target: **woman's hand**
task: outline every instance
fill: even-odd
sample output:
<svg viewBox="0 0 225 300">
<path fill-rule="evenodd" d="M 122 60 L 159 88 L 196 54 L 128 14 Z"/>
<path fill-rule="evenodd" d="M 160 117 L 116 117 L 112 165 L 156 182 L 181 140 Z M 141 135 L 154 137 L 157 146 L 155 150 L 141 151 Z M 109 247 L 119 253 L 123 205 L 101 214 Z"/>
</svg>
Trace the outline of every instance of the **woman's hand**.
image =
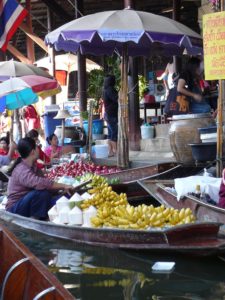
<svg viewBox="0 0 225 300">
<path fill-rule="evenodd" d="M 193 94 L 193 97 L 196 102 L 201 102 L 202 100 L 202 95 L 198 94 Z"/>
</svg>

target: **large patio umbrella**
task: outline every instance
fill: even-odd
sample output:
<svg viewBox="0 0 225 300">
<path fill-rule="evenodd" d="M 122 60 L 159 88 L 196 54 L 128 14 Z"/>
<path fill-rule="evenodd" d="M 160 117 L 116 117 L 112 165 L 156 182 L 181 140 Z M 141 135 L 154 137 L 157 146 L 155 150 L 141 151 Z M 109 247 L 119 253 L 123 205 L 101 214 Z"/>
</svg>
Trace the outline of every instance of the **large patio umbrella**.
<svg viewBox="0 0 225 300">
<path fill-rule="evenodd" d="M 38 100 L 38 96 L 45 98 L 49 96 L 55 95 L 61 91 L 61 87 L 56 80 L 40 76 L 34 75 L 26 75 L 28 76 L 13 77 L 1 83 L 0 84 L 0 112 L 3 112 L 5 108 L 10 109 L 8 110 L 13 110 L 24 107 L 24 106 L 36 103 Z"/>
<path fill-rule="evenodd" d="M 128 115 L 127 78 L 128 56 L 149 56 L 153 54 L 164 55 L 181 55 L 185 50 L 190 54 L 196 55 L 201 53 L 202 45 L 202 40 L 200 35 L 182 24 L 171 19 L 150 13 L 126 9 L 123 10 L 102 12 L 85 16 L 70 22 L 60 27 L 47 35 L 45 39 L 46 43 L 58 50 L 64 50 L 68 52 L 75 52 L 79 51 L 83 54 L 103 55 L 112 55 L 115 50 L 122 56 L 121 81 L 121 88 L 119 96 L 119 121 L 118 144 L 118 151 L 117 162 L 120 167 L 128 167 L 129 163 L 128 130 Z"/>
<path fill-rule="evenodd" d="M 35 66 L 12 60 L 8 61 L 4 61 L 0 62 L 0 81 L 4 81 L 10 78 L 15 77 L 19 77 L 27 75 L 36 75 L 49 78 L 52 78 L 52 76 L 47 72 Z"/>
<path fill-rule="evenodd" d="M 69 53 L 65 54 L 55 55 L 55 70 L 62 70 L 67 72 L 70 73 L 78 70 L 78 67 L 77 56 L 73 54 Z M 35 62 L 35 65 L 38 67 L 42 67 L 47 69 L 50 70 L 52 69 L 52 62 L 50 57 L 44 57 Z M 87 72 L 89 72 L 94 69 L 100 69 L 101 67 L 93 61 L 89 59 L 86 59 L 86 68 Z"/>
</svg>

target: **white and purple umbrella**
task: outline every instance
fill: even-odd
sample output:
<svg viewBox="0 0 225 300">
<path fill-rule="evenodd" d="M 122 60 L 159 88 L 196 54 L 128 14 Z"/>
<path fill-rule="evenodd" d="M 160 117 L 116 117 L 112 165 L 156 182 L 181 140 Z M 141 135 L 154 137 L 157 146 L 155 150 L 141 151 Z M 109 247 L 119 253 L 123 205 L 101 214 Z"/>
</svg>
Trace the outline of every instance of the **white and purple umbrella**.
<svg viewBox="0 0 225 300">
<path fill-rule="evenodd" d="M 114 50 L 122 56 L 121 80 L 121 88 L 119 96 L 119 116 L 118 147 L 117 164 L 121 167 L 129 167 L 128 128 L 128 86 L 127 82 L 128 56 L 150 56 L 154 54 L 170 56 L 175 55 L 182 55 L 185 51 L 189 54 L 196 55 L 202 53 L 202 39 L 200 35 L 189 28 L 178 22 L 168 18 L 150 13 L 128 9 L 122 10 L 101 12 L 85 16 L 70 22 L 49 33 L 45 38 L 45 42 L 57 50 L 62 50 L 75 53 L 79 51 L 83 54 L 102 55 L 112 55 Z"/>
<path fill-rule="evenodd" d="M 148 56 L 154 53 L 165 55 L 178 55 L 183 53 L 184 49 L 190 54 L 196 55 L 202 53 L 202 39 L 200 35 L 181 23 L 165 17 L 146 12 L 131 10 L 133 9 L 126 9 L 122 10 L 101 12 L 85 16 L 70 22 L 62 26 L 48 34 L 45 39 L 46 43 L 52 45 L 58 50 L 77 52 L 79 48 L 82 54 L 107 55 L 112 55 L 115 49 L 121 54 L 123 43 L 127 44 L 129 56 Z"/>
</svg>

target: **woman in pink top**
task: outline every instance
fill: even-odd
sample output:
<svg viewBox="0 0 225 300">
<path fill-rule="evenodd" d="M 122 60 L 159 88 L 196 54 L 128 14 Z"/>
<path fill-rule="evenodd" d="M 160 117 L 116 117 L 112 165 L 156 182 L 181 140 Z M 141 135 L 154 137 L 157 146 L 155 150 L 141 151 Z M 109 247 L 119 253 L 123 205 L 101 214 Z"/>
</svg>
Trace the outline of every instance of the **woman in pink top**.
<svg viewBox="0 0 225 300">
<path fill-rule="evenodd" d="M 49 145 L 44 151 L 46 155 L 52 159 L 56 158 L 60 158 L 62 154 L 62 146 L 59 146 L 58 144 L 59 142 L 57 136 L 54 134 L 52 134 L 46 139 Z"/>
<path fill-rule="evenodd" d="M 72 145 L 60 146 L 58 145 L 58 141 L 59 143 L 57 136 L 54 134 L 52 134 L 46 139 L 49 145 L 44 151 L 47 156 L 50 157 L 51 161 L 53 159 L 57 159 L 61 157 L 64 154 L 74 153 L 75 151 L 74 147 Z"/>
</svg>

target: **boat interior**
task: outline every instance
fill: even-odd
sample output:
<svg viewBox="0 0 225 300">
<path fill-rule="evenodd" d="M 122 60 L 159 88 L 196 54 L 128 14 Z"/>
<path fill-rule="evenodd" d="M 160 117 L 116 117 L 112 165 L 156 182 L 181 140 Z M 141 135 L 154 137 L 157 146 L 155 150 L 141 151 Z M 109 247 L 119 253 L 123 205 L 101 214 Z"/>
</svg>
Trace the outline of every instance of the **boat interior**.
<svg viewBox="0 0 225 300">
<path fill-rule="evenodd" d="M 55 300 L 74 299 L 72 296 L 63 286 L 30 251 L 6 229 L 2 226 L 0 226 L 0 239 L 1 243 L 0 252 L 0 288 L 1 286 L 0 295 L 0 299 L 9 299 L 13 300 L 20 299 L 30 299 L 39 300 L 37 299 Z"/>
</svg>

